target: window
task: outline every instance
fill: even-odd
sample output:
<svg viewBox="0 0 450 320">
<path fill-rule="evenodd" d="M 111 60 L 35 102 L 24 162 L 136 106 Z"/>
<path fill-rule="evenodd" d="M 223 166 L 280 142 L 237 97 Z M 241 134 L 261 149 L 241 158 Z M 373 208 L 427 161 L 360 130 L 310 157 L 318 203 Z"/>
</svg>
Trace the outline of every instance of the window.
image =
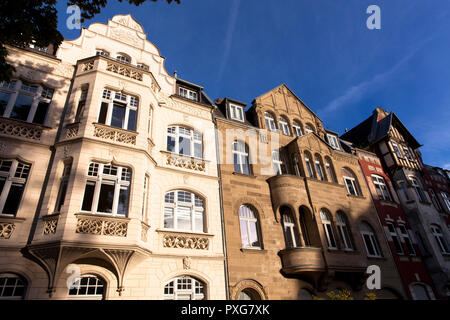
<svg viewBox="0 0 450 320">
<path fill-rule="evenodd" d="M 242 245 L 244 248 L 248 248 L 261 249 L 262 245 L 260 239 L 260 229 L 258 219 L 255 210 L 246 205 L 242 205 L 239 210 L 239 216 Z"/>
<path fill-rule="evenodd" d="M 82 211 L 96 212 L 104 214 L 123 216 L 127 216 L 130 196 L 131 169 L 127 167 L 118 166 L 110 164 L 104 164 L 95 162 L 91 162 L 89 165 L 84 195 L 82 205 Z"/>
<path fill-rule="evenodd" d="M 408 147 L 404 145 L 402 145 L 402 146 L 404 153 L 408 160 L 413 161 L 414 159 Z"/>
<path fill-rule="evenodd" d="M 276 150 L 275 150 L 273 151 L 272 152 L 272 158 L 273 168 L 276 175 L 280 175 L 285 174 L 287 173 L 285 164 L 283 160 L 280 156 L 280 152 Z"/>
<path fill-rule="evenodd" d="M 230 104 L 230 109 L 231 115 L 230 113 L 231 119 L 232 119 L 244 122 L 244 115 L 243 117 L 244 111 L 243 113 L 243 108 L 242 106 L 238 106 L 233 104 Z"/>
<path fill-rule="evenodd" d="M 0 159 L 0 213 L 5 215 L 16 216 L 20 204 L 22 199 L 25 187 L 30 170 L 31 165 L 17 160 L 12 160 Z"/>
<path fill-rule="evenodd" d="M 339 146 L 338 140 L 336 136 L 335 135 L 327 134 L 328 141 L 330 145 L 333 149 L 337 149 L 338 150 L 340 149 Z"/>
<path fill-rule="evenodd" d="M 440 228 L 436 225 L 432 225 L 431 228 L 432 233 L 440 249 L 443 254 L 450 254 L 450 252 L 448 244 Z"/>
<path fill-rule="evenodd" d="M 116 57 L 117 60 L 122 62 L 125 63 L 129 64 L 131 63 L 131 59 L 128 55 L 122 54 L 118 54 Z"/>
<path fill-rule="evenodd" d="M 399 237 L 395 228 L 393 224 L 389 222 L 387 223 L 386 223 L 393 242 L 394 244 L 395 249 L 397 253 L 398 254 L 403 255 L 404 253 L 403 248 L 400 241 Z"/>
<path fill-rule="evenodd" d="M 445 205 L 446 203 L 447 210 L 450 211 L 450 199 L 449 195 L 445 192 L 441 192 L 442 200 L 443 198 Z"/>
<path fill-rule="evenodd" d="M 332 224 L 329 212 L 324 209 L 321 209 L 320 214 L 322 225 L 324 229 L 324 232 L 326 237 L 328 248 L 333 249 L 337 249 L 337 247 L 333 231 Z"/>
<path fill-rule="evenodd" d="M 141 217 L 142 221 L 147 221 L 147 216 L 148 216 L 147 212 L 148 208 L 149 187 L 149 176 L 146 174 L 144 178 L 143 198 L 142 211 L 142 213 Z"/>
<path fill-rule="evenodd" d="M 443 209 L 440 203 L 438 198 L 433 189 L 429 188 L 431 189 L 428 190 L 430 194 L 430 197 L 434 206 L 437 210 L 437 211 L 442 212 L 443 210 Z"/>
<path fill-rule="evenodd" d="M 325 167 L 326 173 L 330 182 L 337 183 L 337 180 L 332 162 L 330 158 L 329 157 L 325 157 Z"/>
<path fill-rule="evenodd" d="M 86 87 L 81 89 L 81 93 L 78 105 L 76 112 L 75 118 L 75 122 L 77 122 L 81 121 L 82 118 L 84 113 L 87 97 L 88 92 L 88 88 Z"/>
<path fill-rule="evenodd" d="M 300 247 L 300 238 L 297 226 L 296 225 L 295 221 L 290 209 L 283 207 L 280 211 L 281 213 L 283 225 L 284 234 L 286 243 L 286 248 L 291 248 Z"/>
<path fill-rule="evenodd" d="M 147 71 L 149 71 L 149 66 L 145 64 L 141 63 L 139 63 L 135 66 L 137 66 L 137 68 Z"/>
<path fill-rule="evenodd" d="M 83 297 L 91 299 L 102 299 L 104 295 L 105 291 L 106 285 L 105 281 L 101 278 L 95 275 L 83 275 L 74 283 L 72 288 L 69 291 L 69 296 L 73 297 L 75 296 L 79 297 Z"/>
<path fill-rule="evenodd" d="M 349 195 L 360 196 L 360 193 L 357 181 L 353 173 L 353 172 L 346 168 L 343 168 L 342 171 L 344 181 Z"/>
<path fill-rule="evenodd" d="M 249 161 L 249 151 L 247 145 L 242 141 L 241 140 L 233 142 L 232 146 L 232 150 L 234 162 L 234 168 L 235 172 L 248 175 L 251 174 L 250 166 Z"/>
<path fill-rule="evenodd" d="M 298 137 L 302 136 L 303 134 L 302 130 L 301 125 L 299 122 L 294 120 L 293 123 L 293 128 L 296 135 Z"/>
<path fill-rule="evenodd" d="M 60 212 L 61 208 L 65 201 L 66 194 L 72 165 L 72 162 L 64 164 L 64 167 L 59 189 L 57 199 L 56 201 L 55 212 Z"/>
<path fill-rule="evenodd" d="M 308 173 L 308 177 L 313 178 L 314 178 L 314 173 L 311 161 L 311 158 L 309 153 L 305 152 L 305 162 Z"/>
<path fill-rule="evenodd" d="M 325 180 L 325 177 L 322 162 L 321 158 L 317 155 L 316 154 L 315 164 L 316 172 L 319 179 L 323 181 Z"/>
<path fill-rule="evenodd" d="M 3 82 L 0 85 L 0 116 L 1 116 L 33 123 L 44 125 L 49 107 L 54 93 L 53 89 L 41 85 L 28 83 L 28 82 L 20 80 L 14 80 L 9 83 Z"/>
<path fill-rule="evenodd" d="M 288 122 L 285 117 L 280 117 L 279 120 L 279 125 L 281 130 L 284 135 L 289 136 L 290 136 L 290 131 Z"/>
<path fill-rule="evenodd" d="M 394 152 L 397 156 L 399 158 L 403 158 L 403 156 L 400 149 L 399 148 L 396 142 L 392 141 L 391 140 L 391 144 Z"/>
<path fill-rule="evenodd" d="M 151 105 L 149 109 L 148 127 L 148 137 L 150 138 L 152 135 L 152 120 L 153 112 L 153 108 Z"/>
<path fill-rule="evenodd" d="M 206 285 L 201 281 L 189 276 L 182 276 L 171 280 L 165 285 L 164 290 L 164 300 L 206 300 Z"/>
<path fill-rule="evenodd" d="M 316 132 L 315 131 L 312 125 L 310 124 L 306 124 L 305 127 L 305 134 L 308 134 L 312 132 Z"/>
<path fill-rule="evenodd" d="M 185 127 L 177 126 L 173 126 L 167 128 L 167 151 L 175 153 L 182 155 L 194 157 L 198 158 L 202 158 L 203 154 L 202 149 L 202 135 L 197 131 L 189 129 Z"/>
<path fill-rule="evenodd" d="M 413 177 L 409 177 L 410 181 L 418 197 L 421 202 L 427 202 L 427 200 L 423 190 L 419 183 L 417 179 Z"/>
<path fill-rule="evenodd" d="M 299 158 L 297 154 L 293 154 L 292 157 L 292 161 L 294 169 L 296 175 L 300 177 L 301 176 L 302 176 Z"/>
<path fill-rule="evenodd" d="M 22 299 L 25 293 L 27 286 L 27 282 L 20 277 L 14 274 L 8 273 L 2 273 L 0 276 L 0 300 L 5 299 Z"/>
<path fill-rule="evenodd" d="M 400 182 L 399 184 L 402 191 L 405 197 L 406 201 L 409 201 L 410 199 L 409 195 L 404 182 Z"/>
<path fill-rule="evenodd" d="M 336 219 L 336 223 L 338 232 L 342 240 L 344 247 L 345 250 L 354 250 L 353 241 L 352 243 L 352 238 L 351 238 L 348 224 L 347 219 L 344 213 L 340 212 L 337 212 Z"/>
<path fill-rule="evenodd" d="M 102 100 L 98 121 L 100 123 L 119 128 L 129 130 L 136 131 L 137 110 L 139 103 L 139 98 L 135 96 L 125 94 L 108 89 L 103 89 Z"/>
<path fill-rule="evenodd" d="M 374 232 L 372 228 L 368 223 L 364 222 L 362 222 L 360 226 L 360 231 L 366 250 L 368 257 L 382 257 L 381 251 L 376 237 Z"/>
<path fill-rule="evenodd" d="M 273 117 L 270 113 L 266 112 L 265 113 L 265 120 L 266 128 L 270 131 L 276 132 L 277 130 L 274 118 Z"/>
<path fill-rule="evenodd" d="M 97 49 L 96 51 L 96 55 L 100 55 L 102 56 L 109 57 L 110 55 L 111 54 L 107 51 L 102 49 Z"/>
<path fill-rule="evenodd" d="M 251 288 L 246 288 L 240 292 L 238 296 L 238 300 L 261 300 L 261 298 L 257 291 Z"/>
<path fill-rule="evenodd" d="M 398 227 L 400 231 L 400 233 L 405 243 L 407 248 L 410 255 L 416 255 L 416 251 L 415 250 L 408 232 L 404 224 L 399 224 Z"/>
<path fill-rule="evenodd" d="M 188 191 L 180 190 L 174 190 L 165 194 L 164 219 L 164 228 L 196 232 L 204 232 L 204 202 L 202 198 L 195 194 Z"/>
<path fill-rule="evenodd" d="M 392 201 L 392 199 L 386 185 L 384 178 L 380 176 L 374 175 L 372 175 L 373 182 L 375 186 L 377 193 L 380 199 L 383 200 Z"/>
<path fill-rule="evenodd" d="M 179 95 L 187 99 L 193 100 L 194 101 L 198 101 L 198 93 L 194 91 L 190 90 L 186 88 L 180 87 L 179 90 Z"/>
</svg>

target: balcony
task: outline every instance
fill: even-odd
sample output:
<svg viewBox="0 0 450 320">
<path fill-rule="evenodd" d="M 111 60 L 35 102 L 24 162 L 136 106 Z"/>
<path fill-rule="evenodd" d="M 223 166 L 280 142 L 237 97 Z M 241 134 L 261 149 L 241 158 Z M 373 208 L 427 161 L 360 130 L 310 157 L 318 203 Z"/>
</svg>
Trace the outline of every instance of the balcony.
<svg viewBox="0 0 450 320">
<path fill-rule="evenodd" d="M 305 188 L 305 184 L 303 178 L 293 175 L 284 174 L 271 177 L 267 181 L 269 184 L 273 204 L 276 209 L 280 205 L 289 203 L 291 204 L 293 199 L 297 199 L 299 201 L 303 200 L 307 201 L 307 196 Z M 304 197 L 300 196 L 303 195 Z"/>
<path fill-rule="evenodd" d="M 305 273 L 307 274 L 316 273 L 320 274 L 326 271 L 326 263 L 323 256 L 322 249 L 314 247 L 300 247 L 287 249 L 282 250 L 278 253 L 281 259 L 282 263 L 282 272 L 289 275 L 297 275 Z"/>
<path fill-rule="evenodd" d="M 94 123 L 94 136 L 103 139 L 126 144 L 136 145 L 136 138 L 138 134 L 137 132 L 123 129 L 110 126 L 98 123 Z M 67 133 L 66 136 L 67 138 Z"/>
<path fill-rule="evenodd" d="M 24 121 L 8 118 L 0 117 L 0 134 L 13 136 L 30 140 L 39 141 L 41 140 L 42 134 L 45 129 L 50 129 L 50 128 L 38 124 L 30 123 Z"/>
<path fill-rule="evenodd" d="M 180 168 L 189 169 L 189 170 L 205 172 L 206 170 L 206 161 L 203 159 L 177 154 L 165 151 L 161 151 L 165 157 L 165 164 L 169 165 L 170 166 L 174 166 Z"/>
<path fill-rule="evenodd" d="M 128 218 L 99 216 L 81 214 L 77 214 L 77 220 L 76 233 L 80 233 L 98 235 L 103 235 L 121 237 L 127 237 L 128 224 L 129 220 Z"/>
</svg>

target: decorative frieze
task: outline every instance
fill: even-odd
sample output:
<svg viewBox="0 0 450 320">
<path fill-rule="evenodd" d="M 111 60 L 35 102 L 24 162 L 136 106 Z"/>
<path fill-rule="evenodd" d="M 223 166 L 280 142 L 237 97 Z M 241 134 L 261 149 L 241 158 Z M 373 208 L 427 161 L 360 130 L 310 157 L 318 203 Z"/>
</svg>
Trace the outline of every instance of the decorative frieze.
<svg viewBox="0 0 450 320">
<path fill-rule="evenodd" d="M 166 164 L 169 165 L 182 168 L 196 171 L 200 171 L 204 172 L 206 168 L 206 165 L 205 160 L 191 157 L 187 156 L 180 155 L 167 152 L 163 152 L 165 153 L 166 160 Z"/>
<path fill-rule="evenodd" d="M 54 216 L 56 217 L 46 217 L 44 220 L 44 227 L 43 234 L 46 235 L 51 234 L 55 234 L 58 221 L 58 216 Z"/>
<path fill-rule="evenodd" d="M 163 246 L 169 248 L 195 249 L 204 250 L 209 250 L 209 239 L 205 237 L 201 237 L 196 235 L 176 234 L 165 234 L 163 238 Z"/>
<path fill-rule="evenodd" d="M 85 62 L 81 65 L 81 71 L 84 72 L 90 71 L 94 69 L 94 60 L 90 60 Z"/>
<path fill-rule="evenodd" d="M 95 130 L 94 131 L 94 136 L 104 139 L 122 143 L 136 145 L 136 140 L 137 132 L 131 132 L 127 130 L 122 129 L 108 126 L 96 123 L 94 123 Z"/>
<path fill-rule="evenodd" d="M 134 67 L 130 66 L 125 66 L 119 63 L 108 61 L 106 69 L 108 71 L 116 73 L 135 80 L 143 81 L 143 72 L 137 70 L 136 71 Z"/>
<path fill-rule="evenodd" d="M 74 138 L 78 135 L 79 129 L 79 124 L 77 123 L 75 124 L 71 124 L 66 126 L 66 137 L 67 139 Z"/>
<path fill-rule="evenodd" d="M 0 222 L 0 239 L 9 239 L 15 229 L 15 225 L 14 223 L 6 222 Z"/>
<path fill-rule="evenodd" d="M 41 139 L 43 128 L 37 125 L 33 124 L 6 118 L 0 118 L 0 134 L 5 134 L 23 138 L 35 140 L 39 141 Z"/>
<path fill-rule="evenodd" d="M 122 237 L 127 237 L 128 220 L 124 220 L 123 218 L 112 218 L 100 216 L 84 216 L 78 215 L 77 219 L 78 217 L 76 232 L 81 233 L 99 235 L 115 236 Z"/>
</svg>

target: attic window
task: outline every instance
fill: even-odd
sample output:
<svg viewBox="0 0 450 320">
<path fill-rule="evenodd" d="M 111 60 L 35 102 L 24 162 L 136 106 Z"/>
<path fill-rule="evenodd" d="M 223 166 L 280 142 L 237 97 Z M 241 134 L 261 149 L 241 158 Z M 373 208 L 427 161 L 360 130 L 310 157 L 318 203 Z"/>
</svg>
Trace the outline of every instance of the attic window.
<svg viewBox="0 0 450 320">
<path fill-rule="evenodd" d="M 107 51 L 102 49 L 97 49 L 96 51 L 96 55 L 100 55 L 102 56 L 109 57 L 110 55 L 111 54 Z"/>
<path fill-rule="evenodd" d="M 243 112 L 243 108 L 240 106 L 235 105 L 231 104 L 230 105 L 230 115 L 232 119 L 244 122 Z"/>
<path fill-rule="evenodd" d="M 338 141 L 336 136 L 329 134 L 327 134 L 328 141 L 330 145 L 333 149 L 339 150 L 340 149 L 339 146 Z"/>
<path fill-rule="evenodd" d="M 116 57 L 117 60 L 123 62 L 123 63 L 127 63 L 130 64 L 131 62 L 131 58 L 128 56 L 124 54 L 118 54 Z"/>
<path fill-rule="evenodd" d="M 149 71 L 149 66 L 145 64 L 141 63 L 139 63 L 138 62 L 137 67 L 143 70 Z"/>
<path fill-rule="evenodd" d="M 181 87 L 179 89 L 179 95 L 183 97 L 194 101 L 198 101 L 198 93 L 194 91 Z"/>
</svg>

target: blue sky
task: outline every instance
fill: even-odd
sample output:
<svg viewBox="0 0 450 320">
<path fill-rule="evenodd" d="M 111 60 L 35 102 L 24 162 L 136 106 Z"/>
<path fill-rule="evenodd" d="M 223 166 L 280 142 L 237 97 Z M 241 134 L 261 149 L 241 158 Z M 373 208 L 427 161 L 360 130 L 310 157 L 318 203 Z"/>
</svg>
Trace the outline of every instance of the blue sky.
<svg viewBox="0 0 450 320">
<path fill-rule="evenodd" d="M 166 68 L 170 74 L 177 69 L 180 78 L 202 85 L 209 96 L 214 99 L 227 96 L 250 104 L 254 98 L 283 83 L 296 93 L 323 121 L 326 128 L 342 133 L 368 117 L 374 108 L 381 106 L 389 111 L 394 111 L 421 144 L 423 159 L 428 164 L 450 168 L 450 20 L 450 0 L 425 1 L 421 0 L 282 0 L 231 0 L 227 1 L 209 0 L 181 0 L 181 4 L 168 4 L 162 0 L 146 3 L 138 7 L 113 0 L 109 0 L 107 7 L 93 19 L 83 22 L 84 28 L 93 22 L 105 22 L 114 15 L 130 13 L 143 25 L 149 40 L 155 44 L 166 58 Z M 79 30 L 67 30 L 66 0 L 59 0 L 57 5 L 59 13 L 59 30 L 68 39 L 79 37 Z M 374 4 L 381 8 L 381 30 L 370 30 L 366 27 L 367 7 Z"/>
</svg>

